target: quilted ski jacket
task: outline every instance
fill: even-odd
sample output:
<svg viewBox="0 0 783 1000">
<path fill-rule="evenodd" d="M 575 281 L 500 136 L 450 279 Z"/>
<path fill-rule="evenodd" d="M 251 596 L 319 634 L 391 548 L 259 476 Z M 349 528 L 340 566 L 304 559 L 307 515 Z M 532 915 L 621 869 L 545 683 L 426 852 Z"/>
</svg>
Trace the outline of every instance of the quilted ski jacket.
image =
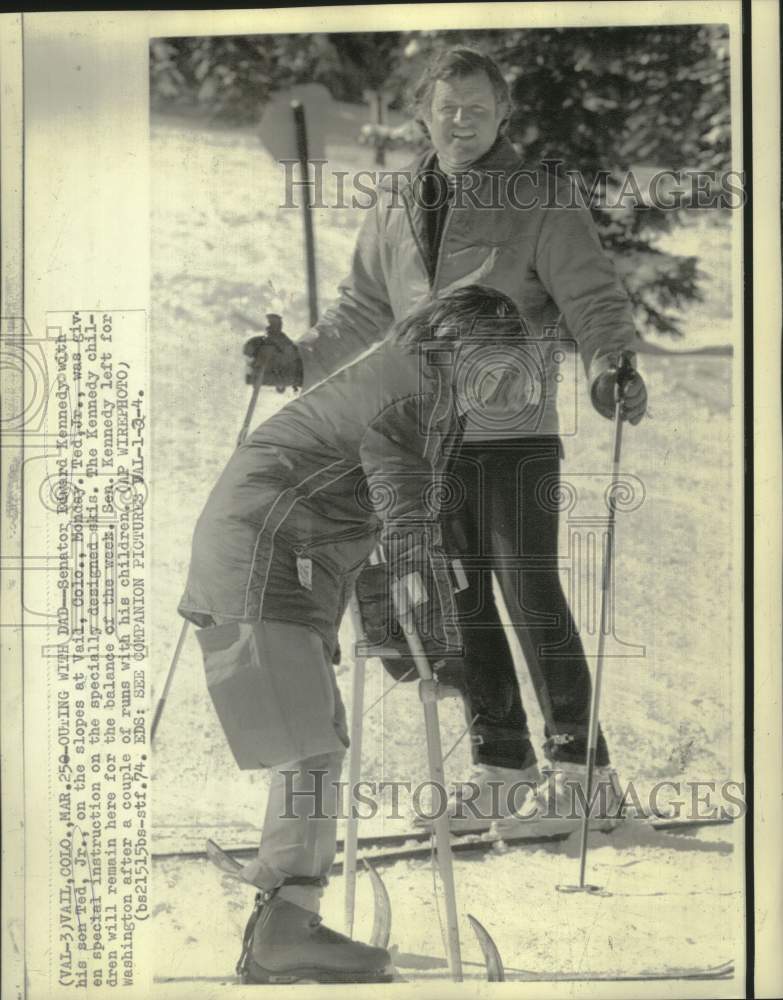
<svg viewBox="0 0 783 1000">
<path fill-rule="evenodd" d="M 430 584 L 437 592 L 444 621 L 456 621 L 451 584 L 441 542 L 437 503 L 439 485 L 461 429 L 452 401 L 450 376 L 439 357 L 432 363 L 386 339 L 362 357 L 301 394 L 258 427 L 235 452 L 210 495 L 194 533 L 190 570 L 179 613 L 200 626 L 210 626 L 217 618 L 250 621 L 263 618 L 311 625 L 332 645 L 357 573 L 377 544 L 403 528 L 430 556 Z M 459 647 L 457 626 L 445 637 L 449 646 Z"/>
<path fill-rule="evenodd" d="M 390 327 L 436 294 L 469 284 L 484 284 L 508 294 L 517 305 L 531 333 L 530 357 L 542 390 L 518 424 L 519 435 L 559 433 L 556 399 L 564 361 L 576 340 L 591 387 L 596 376 L 614 363 L 619 353 L 632 345 L 636 337 L 629 303 L 611 261 L 604 252 L 588 209 L 570 206 L 570 189 L 559 182 L 555 198 L 552 177 L 536 177 L 525 171 L 511 144 L 503 138 L 466 174 L 445 218 L 433 279 L 429 278 L 426 215 L 421 196 L 423 176 L 435 166 L 435 152 L 427 153 L 408 170 L 391 174 L 378 185 L 376 203 L 366 210 L 348 275 L 339 288 L 339 298 L 300 342 L 306 386 L 314 383 L 379 340 Z M 480 429 L 467 422 L 466 438 L 492 438 L 491 430 Z"/>
</svg>

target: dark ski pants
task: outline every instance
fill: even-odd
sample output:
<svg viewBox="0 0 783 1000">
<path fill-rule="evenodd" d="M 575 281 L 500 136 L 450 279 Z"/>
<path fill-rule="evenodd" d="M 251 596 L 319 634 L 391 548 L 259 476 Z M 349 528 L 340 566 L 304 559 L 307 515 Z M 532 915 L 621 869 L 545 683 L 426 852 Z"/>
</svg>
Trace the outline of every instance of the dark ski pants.
<svg viewBox="0 0 783 1000">
<path fill-rule="evenodd" d="M 449 525 L 449 547 L 461 556 L 469 586 L 456 596 L 465 646 L 464 681 L 466 717 L 472 724 L 474 762 L 513 768 L 529 767 L 535 759 L 505 626 L 501 623 L 493 594 L 492 575 L 496 576 L 513 627 L 521 645 L 545 722 L 545 754 L 552 763 L 585 762 L 592 682 L 582 646 L 558 573 L 558 490 L 562 447 L 559 437 L 550 435 L 492 442 L 464 442 L 450 470 L 460 481 L 463 500 Z M 604 735 L 599 732 L 596 764 L 605 766 L 609 761 Z"/>
</svg>

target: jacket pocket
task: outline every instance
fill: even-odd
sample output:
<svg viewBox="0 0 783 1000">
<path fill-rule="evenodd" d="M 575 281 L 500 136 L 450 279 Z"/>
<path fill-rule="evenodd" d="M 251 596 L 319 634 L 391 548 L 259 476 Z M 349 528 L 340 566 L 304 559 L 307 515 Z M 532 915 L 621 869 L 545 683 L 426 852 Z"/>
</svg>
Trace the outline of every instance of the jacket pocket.
<svg viewBox="0 0 783 1000">
<path fill-rule="evenodd" d="M 337 533 L 327 535 L 306 543 L 293 544 L 292 548 L 297 560 L 311 560 L 329 572 L 340 575 L 354 572 L 366 561 L 378 541 L 380 529 L 370 531 L 366 528 L 356 527 Z"/>
<path fill-rule="evenodd" d="M 198 630 L 196 635 L 202 650 L 208 690 L 228 743 L 240 769 L 253 769 L 281 765 L 284 761 L 299 760 L 325 753 L 343 753 L 347 744 L 331 666 L 325 656 L 323 640 L 314 629 L 298 624 L 264 620 L 254 623 L 232 622 Z"/>
</svg>

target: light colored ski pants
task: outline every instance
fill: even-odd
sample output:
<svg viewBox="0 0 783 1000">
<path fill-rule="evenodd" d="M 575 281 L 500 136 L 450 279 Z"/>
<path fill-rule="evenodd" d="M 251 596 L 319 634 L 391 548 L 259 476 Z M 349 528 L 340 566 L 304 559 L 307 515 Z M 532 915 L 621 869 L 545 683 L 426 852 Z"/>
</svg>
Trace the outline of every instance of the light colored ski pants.
<svg viewBox="0 0 783 1000">
<path fill-rule="evenodd" d="M 242 879 L 267 890 L 278 887 L 288 876 L 327 876 L 335 857 L 337 820 L 341 806 L 339 781 L 349 741 L 345 713 L 327 644 L 309 626 L 264 620 L 253 624 L 230 622 L 219 618 L 214 629 L 201 630 L 200 637 L 208 679 L 219 671 L 221 683 L 237 664 L 237 676 L 258 674 L 257 715 L 263 721 L 258 734 L 259 758 L 269 762 L 270 784 L 258 856 L 243 869 Z M 293 760 L 279 760 L 294 744 L 302 755 Z M 237 735 L 228 731 L 230 716 L 220 716 L 230 742 Z M 248 695 L 248 686 L 238 689 Z"/>
</svg>

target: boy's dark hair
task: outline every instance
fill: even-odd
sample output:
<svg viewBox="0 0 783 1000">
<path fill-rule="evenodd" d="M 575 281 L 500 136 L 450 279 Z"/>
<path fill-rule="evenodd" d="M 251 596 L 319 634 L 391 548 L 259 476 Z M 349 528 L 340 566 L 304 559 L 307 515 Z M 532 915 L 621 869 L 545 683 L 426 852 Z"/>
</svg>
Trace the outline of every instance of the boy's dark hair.
<svg viewBox="0 0 783 1000">
<path fill-rule="evenodd" d="M 510 116 L 512 101 L 509 88 L 496 62 L 489 56 L 475 49 L 465 46 L 459 46 L 442 51 L 424 71 L 418 81 L 412 93 L 413 114 L 418 124 L 428 133 L 425 118 L 430 113 L 432 95 L 436 82 L 458 78 L 463 78 L 483 71 L 488 76 L 494 92 L 497 105 L 505 105 Z M 501 127 L 502 132 L 508 120 L 508 116 Z"/>
<path fill-rule="evenodd" d="M 474 284 L 443 294 L 428 302 L 396 325 L 391 336 L 401 344 L 404 350 L 412 352 L 416 350 L 419 343 L 428 340 L 454 340 L 466 338 L 476 332 L 479 326 L 481 337 L 525 336 L 526 329 L 515 302 L 507 295 L 491 287 Z"/>
</svg>

